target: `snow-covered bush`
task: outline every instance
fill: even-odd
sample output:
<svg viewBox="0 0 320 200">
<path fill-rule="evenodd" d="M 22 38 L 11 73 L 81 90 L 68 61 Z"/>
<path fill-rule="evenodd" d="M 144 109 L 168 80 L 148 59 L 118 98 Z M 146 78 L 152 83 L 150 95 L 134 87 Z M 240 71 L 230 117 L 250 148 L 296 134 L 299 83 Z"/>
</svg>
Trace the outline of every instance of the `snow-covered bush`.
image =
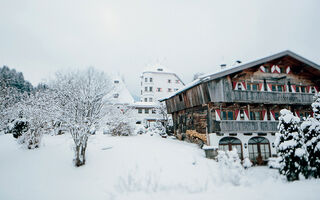
<svg viewBox="0 0 320 200">
<path fill-rule="evenodd" d="M 58 108 L 57 111 L 59 114 L 57 121 L 61 122 L 68 132 L 70 132 L 75 144 L 74 150 L 75 154 L 74 161 L 75 166 L 81 166 L 85 164 L 86 160 L 85 154 L 87 146 L 87 142 L 90 135 L 98 129 L 101 123 L 101 119 L 106 115 L 104 107 L 107 105 L 108 99 L 105 98 L 108 93 L 111 92 L 112 88 L 110 80 L 103 72 L 97 71 L 92 68 L 81 71 L 76 71 L 68 73 L 57 73 L 55 79 L 49 84 L 49 88 L 54 91 L 52 98 L 56 100 L 58 104 Z"/>
<path fill-rule="evenodd" d="M 106 122 L 104 130 L 105 135 L 107 132 L 113 136 L 128 136 L 133 134 L 135 129 L 135 123 L 133 113 L 133 109 L 129 108 L 117 108 L 117 107 L 113 105 L 109 105 L 107 111 L 108 113 L 104 119 L 105 123 Z"/>
<path fill-rule="evenodd" d="M 315 96 L 315 101 L 312 105 L 312 109 L 314 113 L 314 117 L 308 117 L 301 125 L 301 130 L 304 135 L 305 141 L 305 145 L 308 153 L 309 165 L 308 170 L 306 175 L 307 177 L 311 177 L 320 178 L 320 93 L 316 95 Z"/>
<path fill-rule="evenodd" d="M 10 133 L 14 135 L 12 136 L 15 138 L 21 137 L 20 136 L 29 130 L 29 123 L 26 119 L 21 117 L 21 118 L 16 119 L 12 121 L 12 122 L 8 124 L 6 129 L 6 133 Z"/>
<path fill-rule="evenodd" d="M 217 158 L 220 169 L 222 174 L 221 175 L 223 182 L 229 182 L 233 184 L 234 185 L 239 185 L 241 180 L 241 178 L 244 173 L 244 169 L 242 165 L 241 166 L 241 161 L 235 148 L 231 151 L 218 151 L 218 154 Z"/>
<path fill-rule="evenodd" d="M 280 163 L 281 157 L 270 157 L 268 160 L 268 167 L 271 168 L 276 169 L 280 169 Z"/>
<path fill-rule="evenodd" d="M 304 174 L 307 167 L 307 153 L 304 146 L 304 139 L 298 127 L 300 120 L 299 118 L 294 116 L 289 110 L 284 109 L 280 111 L 281 115 L 279 119 L 279 126 L 278 124 L 279 133 L 276 134 L 276 139 L 275 144 L 277 148 L 278 155 L 280 158 L 280 166 L 279 170 L 282 175 L 286 176 L 287 180 L 290 181 L 299 180 L 299 176 Z"/>
<path fill-rule="evenodd" d="M 251 168 L 253 164 L 252 163 L 248 157 L 246 157 L 242 162 L 243 167 L 246 169 L 250 168 L 250 166 Z"/>
</svg>

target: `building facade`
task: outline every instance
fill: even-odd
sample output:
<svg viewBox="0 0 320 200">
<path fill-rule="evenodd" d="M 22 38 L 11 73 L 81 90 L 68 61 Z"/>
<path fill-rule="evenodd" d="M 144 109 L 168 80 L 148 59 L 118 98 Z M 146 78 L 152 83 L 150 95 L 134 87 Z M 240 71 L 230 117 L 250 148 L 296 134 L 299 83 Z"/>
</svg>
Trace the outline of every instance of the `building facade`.
<svg viewBox="0 0 320 200">
<path fill-rule="evenodd" d="M 177 75 L 166 68 L 160 65 L 155 65 L 143 71 L 140 77 L 141 92 L 140 101 L 133 104 L 136 110 L 137 118 L 138 119 L 137 123 L 142 123 L 148 126 L 152 123 L 157 121 L 161 122 L 165 120 L 160 104 L 159 100 L 167 96 L 176 92 L 184 86 L 184 84 L 180 78 Z"/>
<path fill-rule="evenodd" d="M 140 85 L 141 83 L 141 92 L 140 90 L 141 96 L 140 101 L 143 102 L 158 102 L 158 100 L 163 98 L 171 94 L 172 94 L 180 89 L 185 85 L 177 75 L 166 68 L 162 66 L 158 65 L 156 65 L 142 72 Z"/>
<path fill-rule="evenodd" d="M 320 80 L 320 66 L 290 51 L 285 51 L 274 55 L 251 62 L 240 64 L 231 68 L 227 68 L 217 73 L 206 75 L 197 80 L 165 99 L 168 112 L 173 115 L 174 129 L 175 135 L 180 138 L 187 138 L 192 141 L 200 141 L 208 145 L 224 150 L 229 150 L 236 149 L 241 159 L 247 157 L 253 162 L 259 164 L 265 163 L 269 157 L 276 154 L 274 142 L 277 129 L 279 114 L 280 110 L 285 108 L 290 110 L 297 116 L 301 118 L 312 115 L 311 104 L 313 100 L 314 93 L 319 92 Z"/>
</svg>

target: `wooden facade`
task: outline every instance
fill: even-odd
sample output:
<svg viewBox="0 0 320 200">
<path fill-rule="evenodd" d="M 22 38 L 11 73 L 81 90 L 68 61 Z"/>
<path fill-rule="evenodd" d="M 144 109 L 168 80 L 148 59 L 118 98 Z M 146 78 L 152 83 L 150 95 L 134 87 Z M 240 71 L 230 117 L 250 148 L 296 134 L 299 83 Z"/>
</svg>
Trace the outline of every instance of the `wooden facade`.
<svg viewBox="0 0 320 200">
<path fill-rule="evenodd" d="M 201 134 L 215 134 L 226 135 L 258 133 L 259 134 L 270 133 L 274 134 L 277 130 L 278 119 L 280 110 L 285 108 L 290 110 L 297 116 L 302 118 L 312 114 L 310 105 L 313 101 L 314 93 L 319 92 L 320 86 L 320 66 L 313 63 L 289 51 L 286 51 L 260 60 L 230 68 L 215 74 L 209 75 L 203 78 L 192 86 L 179 91 L 174 95 L 169 98 L 164 100 L 166 104 L 168 112 L 173 115 L 174 131 L 176 135 L 185 133 L 189 130 L 194 130 Z"/>
</svg>

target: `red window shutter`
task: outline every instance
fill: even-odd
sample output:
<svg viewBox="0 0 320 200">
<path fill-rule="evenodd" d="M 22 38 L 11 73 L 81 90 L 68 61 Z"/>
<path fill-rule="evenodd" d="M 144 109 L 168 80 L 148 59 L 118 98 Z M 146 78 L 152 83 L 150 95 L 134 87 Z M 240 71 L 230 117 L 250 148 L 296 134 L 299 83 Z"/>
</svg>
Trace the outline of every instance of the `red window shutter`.
<svg viewBox="0 0 320 200">
<path fill-rule="evenodd" d="M 222 120 L 221 117 L 221 113 L 220 109 L 216 109 L 216 112 L 218 116 L 216 117 L 217 121 L 218 120 Z M 218 119 L 217 118 L 217 117 L 220 118 Z"/>
<path fill-rule="evenodd" d="M 259 83 L 259 91 L 263 91 L 263 83 Z"/>
<path fill-rule="evenodd" d="M 246 82 L 242 82 L 244 89 L 247 90 L 247 87 L 245 83 Z"/>
<path fill-rule="evenodd" d="M 233 90 L 237 89 L 236 88 L 237 82 L 233 82 Z"/>
<path fill-rule="evenodd" d="M 239 112 L 238 108 L 236 111 L 235 109 L 235 120 L 239 119 L 238 118 Z"/>
<path fill-rule="evenodd" d="M 248 110 L 244 110 L 244 112 L 247 118 L 245 119 L 249 120 L 249 115 Z"/>
<path fill-rule="evenodd" d="M 307 93 L 310 93 L 311 91 L 311 86 L 307 86 Z"/>
<path fill-rule="evenodd" d="M 291 85 L 292 87 L 292 91 L 295 92 L 296 92 L 296 85 Z"/>
</svg>

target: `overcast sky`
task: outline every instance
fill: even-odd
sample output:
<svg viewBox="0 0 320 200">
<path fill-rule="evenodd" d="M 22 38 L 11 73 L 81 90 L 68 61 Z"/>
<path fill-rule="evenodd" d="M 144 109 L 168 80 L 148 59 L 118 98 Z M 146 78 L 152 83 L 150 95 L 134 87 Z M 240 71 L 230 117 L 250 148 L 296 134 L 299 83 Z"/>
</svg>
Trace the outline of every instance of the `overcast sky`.
<svg viewBox="0 0 320 200">
<path fill-rule="evenodd" d="M 65 68 L 83 68 L 90 65 L 108 72 L 119 72 L 124 76 L 129 89 L 134 94 L 139 94 L 139 76 L 142 70 L 148 65 L 160 62 L 178 74 L 185 83 L 190 82 L 194 73 L 215 71 L 222 62 L 231 64 L 236 60 L 249 61 L 288 49 L 293 51 L 315 62 L 320 64 L 320 1 L 302 0 L 275 1 L 267 0 L 246 1 L 182 0 L 78 0 L 74 1 L 62 0 L 0 0 L 0 65 L 5 65 L 23 72 L 26 79 L 35 84 L 47 78 L 56 71 Z"/>
</svg>

